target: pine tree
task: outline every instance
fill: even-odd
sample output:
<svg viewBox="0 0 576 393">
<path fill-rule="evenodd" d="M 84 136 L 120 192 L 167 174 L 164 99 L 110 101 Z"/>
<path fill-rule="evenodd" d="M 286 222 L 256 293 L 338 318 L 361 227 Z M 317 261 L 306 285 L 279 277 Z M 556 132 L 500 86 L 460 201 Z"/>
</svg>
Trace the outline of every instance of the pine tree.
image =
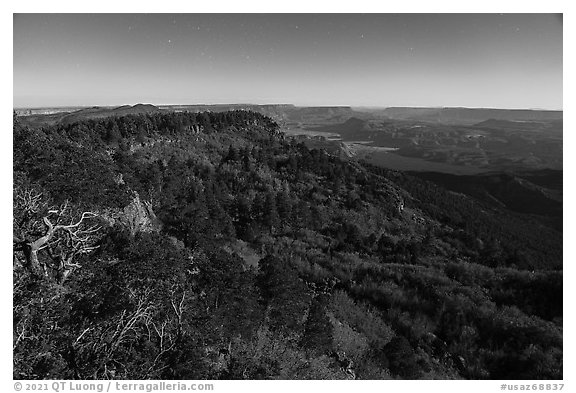
<svg viewBox="0 0 576 393">
<path fill-rule="evenodd" d="M 325 313 L 325 306 L 319 301 L 316 298 L 311 305 L 305 327 L 304 334 L 302 338 L 301 345 L 305 348 L 320 354 L 324 354 L 328 353 L 332 350 L 333 342 L 333 327 Z"/>
<path fill-rule="evenodd" d="M 259 262 L 259 272 L 258 281 L 264 300 L 268 307 L 268 319 L 271 330 L 287 332 L 299 331 L 302 326 L 302 318 L 309 304 L 309 295 L 306 285 L 300 280 L 296 271 L 285 261 L 273 256 L 268 255 Z"/>
<path fill-rule="evenodd" d="M 264 204 L 264 221 L 265 225 L 269 228 L 272 233 L 274 233 L 276 229 L 280 227 L 280 219 L 277 208 L 274 193 L 270 191 L 266 194 L 266 198 Z"/>
</svg>

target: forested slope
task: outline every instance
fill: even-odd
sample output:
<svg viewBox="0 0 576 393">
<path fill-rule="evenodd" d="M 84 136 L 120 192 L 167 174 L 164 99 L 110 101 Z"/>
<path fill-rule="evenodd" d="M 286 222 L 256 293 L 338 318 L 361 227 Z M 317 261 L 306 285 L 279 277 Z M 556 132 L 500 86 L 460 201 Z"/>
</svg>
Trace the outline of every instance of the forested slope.
<svg viewBox="0 0 576 393">
<path fill-rule="evenodd" d="M 14 379 L 118 378 L 123 379 L 330 379 L 451 378 L 562 379 L 562 235 L 526 217 L 489 206 L 408 175 L 338 158 L 283 137 L 271 119 L 250 111 L 218 113 L 153 113 L 94 120 L 34 129 L 24 127 L 14 117 Z"/>
</svg>

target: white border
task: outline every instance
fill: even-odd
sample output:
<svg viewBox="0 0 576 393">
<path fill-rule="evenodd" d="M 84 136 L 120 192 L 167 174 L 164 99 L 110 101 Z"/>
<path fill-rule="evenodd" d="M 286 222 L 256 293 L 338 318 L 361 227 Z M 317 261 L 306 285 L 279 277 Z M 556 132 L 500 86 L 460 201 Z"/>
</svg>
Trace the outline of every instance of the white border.
<svg viewBox="0 0 576 393">
<path fill-rule="evenodd" d="M 488 0 L 474 2 L 417 0 L 389 3 L 363 0 L 341 3 L 304 0 L 279 1 L 235 1 L 231 0 L 210 2 L 179 1 L 175 2 L 157 1 L 122 2 L 110 0 L 101 0 L 94 2 L 29 0 L 4 4 L 1 20 L 3 54 L 12 54 L 12 13 L 88 13 L 95 12 L 118 13 L 152 12 L 157 13 L 208 13 L 212 12 L 257 13 L 324 13 L 328 12 L 345 13 L 499 13 L 564 13 L 564 70 L 568 70 L 564 75 L 564 152 L 571 152 L 574 147 L 574 118 L 572 108 L 572 88 L 575 82 L 571 70 L 576 70 L 573 51 L 574 23 L 573 8 L 570 1 L 539 1 L 523 2 Z M 380 391 L 425 390 L 431 392 L 497 392 L 502 381 L 303 381 L 280 382 L 244 381 L 235 382 L 216 381 L 217 391 L 258 391 L 267 392 L 272 388 L 280 391 L 299 390 L 319 392 L 322 388 L 337 392 L 352 389 L 361 389 L 365 391 Z M 4 223 L 0 243 L 4 262 L 0 276 L 2 280 L 1 315 L 11 321 L 12 311 L 11 304 L 12 284 L 10 229 L 11 216 L 12 150 L 11 123 L 12 115 L 12 93 L 7 86 L 12 86 L 13 62 L 4 60 L 3 80 L 2 111 L 4 130 L 1 134 L 2 159 L 1 184 L 2 208 L 0 212 L 0 222 Z M 570 228 L 576 223 L 573 206 L 574 188 L 573 176 L 565 176 L 564 182 L 565 256 L 564 273 L 567 278 L 563 296 L 566 301 L 573 298 L 574 292 L 570 281 L 574 278 L 573 267 L 575 254 L 571 246 L 574 231 Z M 574 340 L 574 314 L 570 307 L 565 307 L 564 364 L 564 391 L 576 389 L 572 375 Z M 1 324 L 0 356 L 1 384 L 5 391 L 13 391 L 12 373 L 11 322 Z M 565 173 L 573 174 L 574 162 L 571 154 L 565 154 Z"/>
</svg>

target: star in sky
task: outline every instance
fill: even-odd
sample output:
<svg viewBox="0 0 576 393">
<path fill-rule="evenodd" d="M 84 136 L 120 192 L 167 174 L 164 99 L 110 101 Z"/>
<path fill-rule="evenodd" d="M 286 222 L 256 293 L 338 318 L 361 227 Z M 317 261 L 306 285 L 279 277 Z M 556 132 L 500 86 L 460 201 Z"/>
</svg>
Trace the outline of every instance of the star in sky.
<svg viewBox="0 0 576 393">
<path fill-rule="evenodd" d="M 557 17 L 543 14 L 463 15 L 442 14 L 425 16 L 419 14 L 379 15 L 302 14 L 270 15 L 247 14 L 113 15 L 104 14 L 79 16 L 32 14 L 16 18 L 14 38 L 14 82 L 20 104 L 32 105 L 33 97 L 55 96 L 50 102 L 64 102 L 76 94 L 86 94 L 76 100 L 92 100 L 87 93 L 74 90 L 75 84 L 65 72 L 57 73 L 57 80 L 43 75 L 53 70 L 74 69 L 78 61 L 92 90 L 102 91 L 110 79 L 105 70 L 109 65 L 106 59 L 112 59 L 117 70 L 135 70 L 138 78 L 154 81 L 157 91 L 176 97 L 179 89 L 166 89 L 167 81 L 183 80 L 196 83 L 196 75 L 214 62 L 210 77 L 215 80 L 232 79 L 230 92 L 245 91 L 243 83 L 250 86 L 249 96 L 255 101 L 272 91 L 281 91 L 288 99 L 302 103 L 382 104 L 385 98 L 379 93 L 367 94 L 365 84 L 379 84 L 392 90 L 404 80 L 414 81 L 413 86 L 427 86 L 426 96 L 402 86 L 389 102 L 398 104 L 454 101 L 462 105 L 539 106 L 550 108 L 561 107 L 561 94 L 550 88 L 562 85 L 562 26 Z M 347 84 L 346 97 L 337 102 L 332 94 L 327 71 Z M 118 76 L 138 96 L 137 77 L 125 78 Z M 310 87 L 305 97 L 294 85 L 294 79 Z M 499 57 L 490 67 L 485 67 L 487 55 Z M 510 93 L 498 97 L 492 92 L 501 90 L 504 85 Z M 217 96 L 206 83 L 206 99 Z M 63 85 L 70 86 L 68 96 L 59 93 Z M 529 74 L 533 82 L 528 89 L 525 79 Z M 480 79 L 493 82 L 478 87 Z M 434 80 L 424 77 L 434 70 Z M 444 86 L 457 86 L 448 92 Z M 191 63 L 190 67 L 171 66 Z M 260 65 L 266 73 L 255 71 Z M 521 66 L 523 73 L 515 72 Z M 461 86 L 454 81 L 464 81 Z M 41 90 L 47 94 L 34 93 Z"/>
</svg>

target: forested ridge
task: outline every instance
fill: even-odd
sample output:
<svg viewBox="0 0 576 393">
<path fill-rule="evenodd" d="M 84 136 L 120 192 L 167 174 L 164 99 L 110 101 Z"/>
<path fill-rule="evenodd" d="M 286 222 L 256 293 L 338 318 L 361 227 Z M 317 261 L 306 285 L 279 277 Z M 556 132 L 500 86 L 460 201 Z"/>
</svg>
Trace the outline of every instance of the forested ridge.
<svg viewBox="0 0 576 393">
<path fill-rule="evenodd" d="M 283 136 L 274 122 L 261 114 L 241 110 L 217 113 L 153 113 L 107 118 L 39 128 L 24 127 L 14 115 L 14 291 L 14 379 L 562 379 L 562 234 L 525 215 L 499 209 L 409 175 L 353 161 L 347 161 Z"/>
</svg>

